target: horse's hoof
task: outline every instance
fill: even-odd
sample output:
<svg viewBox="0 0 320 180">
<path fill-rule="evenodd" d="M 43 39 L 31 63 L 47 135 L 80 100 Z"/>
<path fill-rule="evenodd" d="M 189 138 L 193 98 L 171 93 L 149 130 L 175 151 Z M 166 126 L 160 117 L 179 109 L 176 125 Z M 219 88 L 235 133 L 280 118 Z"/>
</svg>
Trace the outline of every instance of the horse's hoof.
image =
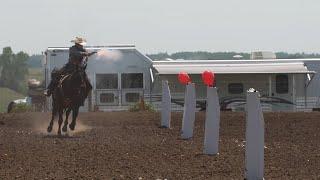
<svg viewBox="0 0 320 180">
<path fill-rule="evenodd" d="M 49 134 L 52 130 L 52 126 L 48 126 L 47 131 Z"/>
<path fill-rule="evenodd" d="M 75 128 L 75 124 L 71 123 L 69 126 L 69 128 L 73 131 Z"/>
<path fill-rule="evenodd" d="M 63 126 L 62 130 L 63 132 L 67 132 L 67 125 Z"/>
<path fill-rule="evenodd" d="M 58 131 L 58 136 L 61 136 L 61 131 Z"/>
</svg>

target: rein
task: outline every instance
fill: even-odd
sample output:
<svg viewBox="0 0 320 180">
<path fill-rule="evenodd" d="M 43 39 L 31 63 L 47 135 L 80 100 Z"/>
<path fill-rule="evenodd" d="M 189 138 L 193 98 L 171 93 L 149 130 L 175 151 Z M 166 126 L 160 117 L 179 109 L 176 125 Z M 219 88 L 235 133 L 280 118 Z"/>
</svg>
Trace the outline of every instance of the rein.
<svg viewBox="0 0 320 180">
<path fill-rule="evenodd" d="M 72 76 L 74 74 L 68 74 L 64 76 L 59 80 L 59 82 L 58 87 L 60 92 L 63 97 L 64 95 L 62 87 L 63 85 L 62 86 L 63 83 L 67 78 Z"/>
</svg>

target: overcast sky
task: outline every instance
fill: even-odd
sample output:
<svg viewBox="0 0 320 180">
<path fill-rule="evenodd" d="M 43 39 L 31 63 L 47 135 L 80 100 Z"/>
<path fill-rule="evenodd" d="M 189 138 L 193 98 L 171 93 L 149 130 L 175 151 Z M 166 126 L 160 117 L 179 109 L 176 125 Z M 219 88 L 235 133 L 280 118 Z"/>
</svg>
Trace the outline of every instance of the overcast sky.
<svg viewBox="0 0 320 180">
<path fill-rule="evenodd" d="M 187 51 L 205 50 L 210 51 L 240 51 L 249 52 L 257 50 L 300 52 L 320 52 L 320 0 L 225 0 L 221 1 L 213 0 L 95 0 L 0 0 L 0 48 L 11 46 L 14 51 L 23 50 L 29 53 L 39 53 L 49 46 L 71 46 L 70 40 L 75 36 L 84 36 L 88 41 L 88 45 L 133 44 L 144 53 Z"/>
</svg>

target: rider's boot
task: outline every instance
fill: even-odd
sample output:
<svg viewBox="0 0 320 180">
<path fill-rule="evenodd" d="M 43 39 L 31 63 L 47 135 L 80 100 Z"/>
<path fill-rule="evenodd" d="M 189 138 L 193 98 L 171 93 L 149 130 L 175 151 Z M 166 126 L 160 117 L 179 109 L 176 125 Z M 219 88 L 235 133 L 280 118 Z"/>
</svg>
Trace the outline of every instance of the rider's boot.
<svg viewBox="0 0 320 180">
<path fill-rule="evenodd" d="M 48 97 L 50 97 L 52 93 L 52 90 L 51 89 L 47 89 L 44 91 L 44 95 Z"/>
<path fill-rule="evenodd" d="M 54 87 L 56 83 L 56 80 L 54 79 L 52 80 L 51 81 L 46 90 L 44 91 L 44 95 L 48 97 L 50 97 L 52 94 Z"/>
</svg>

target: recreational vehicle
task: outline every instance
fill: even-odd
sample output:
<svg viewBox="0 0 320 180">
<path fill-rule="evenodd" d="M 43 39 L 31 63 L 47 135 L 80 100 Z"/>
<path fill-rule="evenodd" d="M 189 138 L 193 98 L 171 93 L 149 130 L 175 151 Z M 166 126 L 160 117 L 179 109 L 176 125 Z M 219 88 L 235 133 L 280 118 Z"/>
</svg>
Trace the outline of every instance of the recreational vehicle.
<svg viewBox="0 0 320 180">
<path fill-rule="evenodd" d="M 176 75 L 180 72 L 185 72 L 189 74 L 196 87 L 197 101 L 198 107 L 205 108 L 206 88 L 203 84 L 201 78 L 201 73 L 207 70 L 215 72 L 216 82 L 222 110 L 244 110 L 245 98 L 246 92 L 249 88 L 253 88 L 260 92 L 264 111 L 310 111 L 319 106 L 320 86 L 320 59 L 264 59 L 262 60 L 190 60 L 168 61 L 157 61 L 153 62 L 153 66 L 155 73 L 155 81 L 153 95 L 160 94 L 159 90 L 161 85 L 160 81 L 164 80 L 168 80 L 173 101 L 179 102 L 172 105 L 176 109 L 182 109 L 178 104 L 181 104 L 184 96 L 184 87 L 179 84 Z"/>
</svg>

